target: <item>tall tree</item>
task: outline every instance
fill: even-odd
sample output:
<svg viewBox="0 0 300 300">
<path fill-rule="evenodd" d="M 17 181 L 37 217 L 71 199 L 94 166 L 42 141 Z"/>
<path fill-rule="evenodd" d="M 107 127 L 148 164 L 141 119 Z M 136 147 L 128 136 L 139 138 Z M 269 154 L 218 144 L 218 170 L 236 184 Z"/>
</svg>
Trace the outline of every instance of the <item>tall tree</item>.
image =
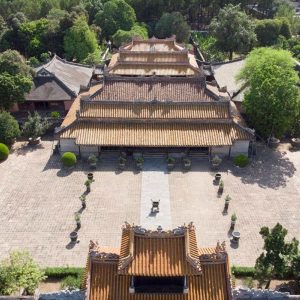
<svg viewBox="0 0 300 300">
<path fill-rule="evenodd" d="M 128 4 L 123 0 L 108 0 L 103 6 L 103 10 L 97 13 L 95 17 L 95 22 L 102 30 L 103 35 L 107 38 L 111 36 L 116 33 L 119 29 L 129 31 L 132 27 L 136 21 L 136 15 L 134 9 Z"/>
<path fill-rule="evenodd" d="M 171 35 L 176 35 L 176 38 L 178 42 L 187 42 L 189 38 L 190 34 L 190 28 L 181 13 L 177 12 L 172 12 L 174 13 L 167 13 L 163 14 L 161 18 L 157 23 L 155 29 L 156 36 L 160 38 L 165 38 L 173 36 Z"/>
<path fill-rule="evenodd" d="M 32 258 L 28 252 L 15 251 L 10 253 L 10 257 L 0 263 L 0 294 L 9 295 L 20 291 L 21 288 L 24 288 L 25 292 L 32 295 L 34 291 L 38 286 L 39 282 L 46 278 L 44 275 L 44 273 Z"/>
<path fill-rule="evenodd" d="M 98 48 L 97 40 L 95 34 L 89 27 L 85 18 L 80 16 L 75 22 L 73 26 L 66 32 L 64 39 L 64 46 L 66 57 L 69 59 L 75 59 L 79 61 L 83 60 L 91 53 L 95 52 Z"/>
<path fill-rule="evenodd" d="M 8 110 L 16 103 L 25 101 L 25 93 L 29 93 L 32 85 L 32 79 L 28 77 L 24 76 L 20 74 L 14 76 L 5 72 L 0 74 L 0 110 L 4 109 Z"/>
<path fill-rule="evenodd" d="M 0 73 L 5 72 L 9 73 L 11 75 L 15 75 L 19 74 L 24 76 L 31 77 L 33 71 L 26 63 L 25 59 L 18 51 L 12 50 L 6 50 L 6 51 L 0 54 Z"/>
<path fill-rule="evenodd" d="M 299 116 L 300 109 L 299 94 L 299 89 L 297 85 L 299 81 L 298 75 L 294 69 L 294 61 L 288 51 L 269 48 L 259 48 L 252 51 L 246 60 L 245 66 L 242 70 L 238 78 L 243 81 L 248 86 L 243 103 L 250 121 L 257 131 L 265 138 L 275 136 L 279 138 L 285 133 L 290 130 Z"/>
<path fill-rule="evenodd" d="M 278 223 L 271 230 L 267 227 L 261 227 L 260 234 L 264 240 L 263 253 L 257 258 L 255 266 L 256 274 L 261 281 L 268 280 L 276 276 L 282 278 L 288 273 L 291 268 L 291 263 L 293 258 L 298 252 L 298 248 L 299 242 L 294 237 L 291 242 L 286 242 L 285 239 L 288 232 L 283 226 Z"/>
<path fill-rule="evenodd" d="M 235 6 L 230 4 L 225 7 L 221 9 L 217 17 L 212 20 L 210 27 L 210 29 L 217 40 L 216 45 L 219 49 L 225 52 L 229 52 L 229 59 L 232 60 L 233 56 L 233 52 L 248 52 L 253 46 L 256 41 L 255 24 L 253 20 L 242 11 L 239 5 Z"/>
</svg>

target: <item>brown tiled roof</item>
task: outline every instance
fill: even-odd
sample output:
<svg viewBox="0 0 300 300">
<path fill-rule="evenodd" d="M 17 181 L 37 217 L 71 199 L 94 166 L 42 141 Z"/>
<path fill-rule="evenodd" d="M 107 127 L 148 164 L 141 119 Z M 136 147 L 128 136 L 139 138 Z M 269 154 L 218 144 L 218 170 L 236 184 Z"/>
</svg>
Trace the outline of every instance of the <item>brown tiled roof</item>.
<svg viewBox="0 0 300 300">
<path fill-rule="evenodd" d="M 91 272 L 90 276 L 91 280 L 89 290 L 90 292 L 88 300 L 141 300 L 230 300 L 228 289 L 227 268 L 226 263 L 216 264 L 211 264 L 203 265 L 202 270 L 202 275 L 192 276 L 188 277 L 188 284 L 189 290 L 188 294 L 129 294 L 130 278 L 129 276 L 117 275 L 117 270 L 118 266 L 117 262 L 101 263 L 103 262 L 93 262 L 91 268 Z"/>
<path fill-rule="evenodd" d="M 97 118 L 102 119 L 107 118 L 112 120 L 121 118 L 130 119 L 154 119 L 158 120 L 163 119 L 186 119 L 189 121 L 207 119 L 226 119 L 230 118 L 229 107 L 228 102 L 221 102 L 215 103 L 211 102 L 200 105 L 196 103 L 186 104 L 183 105 L 174 103 L 175 104 L 157 103 L 125 103 L 117 102 L 109 103 L 101 101 L 83 101 L 81 105 L 80 118 Z"/>
<path fill-rule="evenodd" d="M 180 276 L 192 274 L 197 275 L 201 274 L 201 270 L 198 259 L 199 255 L 197 247 L 196 236 L 194 232 L 194 227 L 191 223 L 188 227 L 182 227 L 170 232 L 160 232 L 146 231 L 138 227 L 132 227 L 127 225 L 123 230 L 119 264 L 118 268 L 119 274 L 146 276 Z"/>
<path fill-rule="evenodd" d="M 150 232 L 138 227 L 131 227 L 127 225 L 123 230 L 120 254 L 104 253 L 93 244 L 89 255 L 87 271 L 87 300 L 152 300 L 231 300 L 231 290 L 229 278 L 229 267 L 227 254 L 224 245 L 217 244 L 216 248 L 200 248 L 198 251 L 195 236 L 195 231 L 192 225 L 180 227 L 171 232 Z M 146 294 L 140 293 L 130 294 L 129 292 L 131 274 L 136 275 L 167 276 L 178 276 L 187 275 L 188 294 Z M 187 261 L 187 251 L 192 258 L 200 263 L 201 269 L 201 273 L 197 272 L 189 272 L 183 262 Z M 128 257 L 133 250 L 132 257 L 121 271 L 127 272 L 120 272 L 120 263 L 122 266 L 122 261 Z M 130 272 L 135 269 L 137 272 Z M 181 233 L 184 228 L 184 234 Z M 189 247 L 185 246 L 189 243 Z"/>
<path fill-rule="evenodd" d="M 71 107 L 63 121 L 64 122 L 60 125 L 63 127 L 69 126 L 71 124 L 76 120 L 76 110 L 77 112 L 80 108 L 80 100 L 81 96 L 82 96 L 94 93 L 101 88 L 102 84 L 96 84 L 98 85 L 91 86 L 88 91 L 83 92 L 78 95 L 74 101 Z"/>
<path fill-rule="evenodd" d="M 108 69 L 108 73 L 116 75 L 139 76 L 150 76 L 154 75 L 161 76 L 194 76 L 200 73 L 200 69 L 197 69 L 191 66 L 185 65 L 169 64 L 165 64 L 159 63 L 161 64 L 141 63 L 137 64 L 135 61 L 130 64 L 116 63 L 116 65 Z"/>
<path fill-rule="evenodd" d="M 150 101 L 154 100 L 163 101 L 184 102 L 215 101 L 219 98 L 211 92 L 207 90 L 206 91 L 204 78 L 163 78 L 159 77 L 145 78 L 130 78 L 106 77 L 103 88 L 101 89 L 92 96 L 92 100 L 130 101 Z"/>
<path fill-rule="evenodd" d="M 118 55 L 118 61 L 123 63 L 130 62 L 128 63 L 134 62 L 155 63 L 188 63 L 188 52 L 155 52 L 146 52 L 144 53 L 140 52 L 136 53 L 136 52 L 127 51 L 125 52 L 120 52 Z"/>
<path fill-rule="evenodd" d="M 176 123 L 178 124 L 162 123 L 158 124 L 152 123 L 121 123 L 99 122 L 77 121 L 71 126 L 63 131 L 59 137 L 69 139 L 67 138 L 75 139 L 75 143 L 79 145 L 92 145 L 115 146 L 133 146 L 137 147 L 141 146 L 158 147 L 200 147 L 232 145 L 234 140 L 248 140 L 252 138 L 252 135 L 234 123 L 228 124 L 196 124 Z"/>
<path fill-rule="evenodd" d="M 143 52 L 153 51 L 157 52 L 176 51 L 181 51 L 186 48 L 176 43 L 176 38 L 174 37 L 163 39 L 158 39 L 154 37 L 146 40 L 142 40 L 134 38 L 133 38 L 131 43 L 122 47 L 120 47 L 120 50 L 140 51 Z"/>
<path fill-rule="evenodd" d="M 161 76 L 191 76 L 199 74 L 201 72 L 195 59 L 194 55 L 190 54 L 186 48 L 179 46 L 173 38 L 162 40 L 153 38 L 148 40 L 133 40 L 132 43 L 119 49 L 119 53 L 113 55 L 107 70 L 111 74 L 119 75 L 150 76 L 154 74 Z"/>
</svg>

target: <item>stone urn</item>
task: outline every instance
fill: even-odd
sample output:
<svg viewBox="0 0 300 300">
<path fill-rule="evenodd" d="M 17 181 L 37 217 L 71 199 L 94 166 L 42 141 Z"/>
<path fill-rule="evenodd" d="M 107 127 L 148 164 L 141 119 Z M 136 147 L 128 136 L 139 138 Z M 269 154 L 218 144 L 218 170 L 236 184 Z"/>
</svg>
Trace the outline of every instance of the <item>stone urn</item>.
<svg viewBox="0 0 300 300">
<path fill-rule="evenodd" d="M 37 138 L 30 137 L 28 140 L 28 144 L 32 146 L 34 146 L 40 144 L 41 140 L 41 137 L 37 137 Z"/>
<path fill-rule="evenodd" d="M 74 231 L 70 233 L 70 236 L 71 242 L 76 242 L 78 237 L 78 233 L 75 231 Z"/>
<path fill-rule="evenodd" d="M 278 144 L 279 146 L 280 140 L 274 137 L 272 137 L 268 139 L 268 143 L 269 147 L 273 148 L 277 148 Z"/>
<path fill-rule="evenodd" d="M 300 148 L 300 138 L 292 138 L 291 141 L 291 145 L 296 148 Z"/>
</svg>

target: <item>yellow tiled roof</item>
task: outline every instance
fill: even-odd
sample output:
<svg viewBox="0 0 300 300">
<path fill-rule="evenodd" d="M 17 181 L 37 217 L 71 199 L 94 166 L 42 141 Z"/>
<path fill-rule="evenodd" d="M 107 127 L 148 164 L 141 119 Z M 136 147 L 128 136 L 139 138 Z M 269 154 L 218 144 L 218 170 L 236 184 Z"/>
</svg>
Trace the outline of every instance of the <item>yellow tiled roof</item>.
<svg viewBox="0 0 300 300">
<path fill-rule="evenodd" d="M 155 100 L 160 101 L 187 102 L 195 102 L 216 101 L 219 97 L 214 93 L 207 90 L 205 85 L 205 81 L 203 77 L 189 78 L 164 78 L 160 77 L 150 78 L 112 77 L 105 77 L 103 88 L 100 89 L 92 96 L 92 100 L 129 101 L 135 102 L 138 101 L 151 101 Z"/>
<path fill-rule="evenodd" d="M 75 139 L 75 143 L 79 145 L 92 145 L 115 146 L 133 146 L 137 147 L 141 146 L 158 147 L 198 147 L 219 146 L 232 145 L 233 140 L 248 140 L 252 138 L 251 134 L 234 123 L 228 124 L 217 123 L 203 124 L 193 124 L 179 123 L 175 124 L 165 123 L 121 123 L 99 122 L 77 121 L 71 126 L 63 131 L 60 136 L 62 138 L 70 139 Z"/>
<path fill-rule="evenodd" d="M 226 119 L 230 118 L 229 107 L 227 102 L 213 103 L 208 103 L 200 105 L 193 103 L 186 105 L 155 103 L 156 104 L 146 103 L 108 103 L 97 101 L 84 101 L 81 106 L 80 117 L 83 118 L 102 118 L 117 119 L 121 118 L 132 119 L 187 119 L 191 121 L 193 120 L 206 119 Z"/>
<path fill-rule="evenodd" d="M 78 95 L 72 104 L 72 105 L 66 116 L 63 121 L 61 125 L 63 127 L 65 127 L 69 125 L 75 121 L 76 119 L 76 111 L 79 110 L 80 106 L 80 100 L 81 96 L 82 96 L 95 93 L 97 91 L 102 87 L 102 84 L 98 84 L 93 86 L 87 91 L 83 92 Z"/>
<path fill-rule="evenodd" d="M 128 226 L 123 229 L 121 245 L 120 258 L 118 269 L 119 274 L 146 276 L 170 276 L 197 275 L 201 274 L 200 264 L 198 264 L 199 256 L 194 227 L 191 223 L 189 226 L 177 229 L 177 233 L 173 231 L 166 232 L 140 231 L 139 227 L 134 227 Z"/>
<path fill-rule="evenodd" d="M 196 237 L 194 227 L 192 224 L 178 228 L 172 231 L 164 232 L 154 232 L 148 231 L 138 226 L 132 227 L 127 224 L 123 229 L 120 256 L 109 253 L 103 253 L 101 249 L 95 248 L 95 243 L 90 249 L 87 270 L 87 300 L 199 300 L 230 300 L 231 289 L 229 279 L 229 266 L 227 254 L 224 246 L 220 247 L 219 242 L 215 248 L 203 248 L 197 249 Z M 132 275 L 137 276 L 187 276 L 188 294 L 161 294 L 139 293 L 129 294 L 129 288 Z M 201 272 L 196 272 L 188 262 L 189 256 L 200 264 Z M 124 264 L 124 260 L 131 255 L 133 257 Z"/>
</svg>

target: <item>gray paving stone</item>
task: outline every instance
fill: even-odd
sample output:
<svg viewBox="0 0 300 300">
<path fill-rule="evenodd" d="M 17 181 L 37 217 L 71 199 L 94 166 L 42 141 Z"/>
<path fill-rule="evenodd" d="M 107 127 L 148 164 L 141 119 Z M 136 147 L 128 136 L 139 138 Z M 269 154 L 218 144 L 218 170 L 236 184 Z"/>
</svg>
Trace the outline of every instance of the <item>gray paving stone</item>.
<svg viewBox="0 0 300 300">
<path fill-rule="evenodd" d="M 122 173 L 116 172 L 117 162 L 112 158 L 107 161 L 103 161 L 94 173 L 95 181 L 92 185 L 92 191 L 87 197 L 87 207 L 82 213 L 82 226 L 79 231 L 79 243 L 73 245 L 69 243 L 69 233 L 75 229 L 74 213 L 82 208 L 78 197 L 85 191 L 84 183 L 86 179 L 86 174 L 90 171 L 85 163 L 79 163 L 72 172 L 62 171 L 58 156 L 51 156 L 52 142 L 44 142 L 41 146 L 34 148 L 23 146 L 10 155 L 7 161 L 0 163 L 0 205 L 1 209 L 0 220 L 0 260 L 6 257 L 12 249 L 27 249 L 41 266 L 84 266 L 86 262 L 88 244 L 91 239 L 99 241 L 100 245 L 113 248 L 119 247 L 121 232 L 120 228 L 125 221 L 136 224 L 141 223 L 141 212 L 149 212 L 151 205 L 149 198 L 169 199 L 165 204 L 169 203 L 170 209 L 162 204 L 163 222 L 168 222 L 175 227 L 194 220 L 197 230 L 198 246 L 215 246 L 217 241 L 226 241 L 231 261 L 235 265 L 252 266 L 261 252 L 263 242 L 259 234 L 261 226 L 274 226 L 278 221 L 289 230 L 288 238 L 295 237 L 300 240 L 300 152 L 292 152 L 284 149 L 280 152 L 262 148 L 258 150 L 258 156 L 252 164 L 244 170 L 237 169 L 229 162 L 222 162 L 221 173 L 226 187 L 221 198 L 217 197 L 217 188 L 213 183 L 214 174 L 206 160 L 193 160 L 192 170 L 184 173 L 179 165 L 170 174 L 164 173 L 165 167 L 164 162 L 158 166 L 150 157 L 149 168 L 146 159 L 144 172 L 136 173 L 132 166 Z M 238 216 L 236 228 L 241 232 L 240 245 L 237 249 L 230 247 L 230 237 L 228 233 L 230 222 L 230 216 L 234 211 Z M 232 198 L 228 215 L 223 215 L 224 199 L 228 193 Z M 149 184 L 143 185 L 143 181 L 149 178 Z M 154 189 L 151 181 L 156 182 Z"/>
</svg>

